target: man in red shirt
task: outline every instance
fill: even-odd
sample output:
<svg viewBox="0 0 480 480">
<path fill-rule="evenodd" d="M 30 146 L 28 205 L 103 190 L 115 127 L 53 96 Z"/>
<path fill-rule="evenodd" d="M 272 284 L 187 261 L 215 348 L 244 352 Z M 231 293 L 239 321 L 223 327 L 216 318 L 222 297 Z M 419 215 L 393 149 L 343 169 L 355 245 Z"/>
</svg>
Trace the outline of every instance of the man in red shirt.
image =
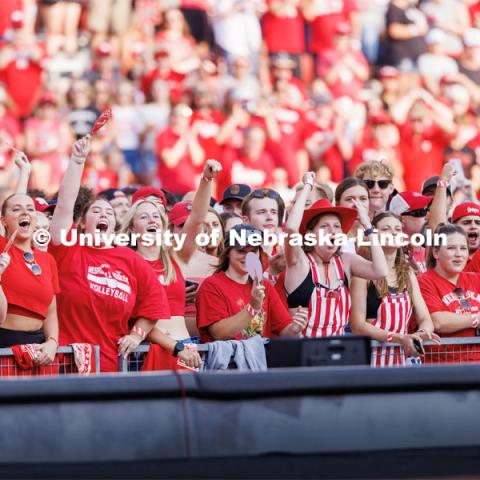
<svg viewBox="0 0 480 480">
<path fill-rule="evenodd" d="M 480 205 L 472 202 L 467 202 L 456 206 L 452 214 L 451 221 L 461 227 L 466 232 L 468 239 L 468 243 L 470 258 L 471 259 L 480 246 Z M 469 267 L 469 262 L 464 271 L 475 271 L 475 265 L 472 270 Z"/>
<path fill-rule="evenodd" d="M 456 131 L 456 127 L 453 121 L 452 113 L 448 107 L 435 100 L 426 90 L 416 89 L 407 94 L 393 105 L 391 109 L 392 117 L 399 127 L 400 137 L 399 147 L 401 160 L 404 168 L 405 189 L 419 191 L 422 183 L 428 176 L 440 174 L 444 161 L 443 150 L 448 146 Z"/>
<path fill-rule="evenodd" d="M 156 152 L 158 164 L 158 171 L 159 179 L 163 187 L 172 192 L 178 194 L 184 194 L 192 190 L 196 190 L 197 176 L 197 170 L 203 163 L 205 159 L 204 152 L 198 140 L 196 129 L 189 127 L 192 111 L 189 107 L 183 104 L 179 104 L 172 111 L 168 127 L 159 133 L 156 140 Z"/>
</svg>

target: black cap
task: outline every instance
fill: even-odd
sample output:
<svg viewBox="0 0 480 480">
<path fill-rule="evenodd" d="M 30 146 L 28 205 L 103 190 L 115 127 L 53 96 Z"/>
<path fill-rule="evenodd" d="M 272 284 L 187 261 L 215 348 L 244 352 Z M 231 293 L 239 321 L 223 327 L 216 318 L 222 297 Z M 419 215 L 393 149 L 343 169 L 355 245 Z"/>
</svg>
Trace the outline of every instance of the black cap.
<svg viewBox="0 0 480 480">
<path fill-rule="evenodd" d="M 237 224 L 228 230 L 226 233 L 224 242 L 225 248 L 232 247 L 236 249 L 241 249 L 249 246 L 261 248 L 263 237 L 262 232 L 251 225 L 247 224 Z"/>
<path fill-rule="evenodd" d="M 422 186 L 421 192 L 424 196 L 426 191 L 433 187 L 436 189 L 437 183 L 440 179 L 440 176 L 431 176 L 433 177 L 429 177 L 427 180 L 426 179 L 422 185 Z M 447 189 L 447 193 L 450 197 L 452 195 L 450 186 L 448 186 Z"/>
<path fill-rule="evenodd" d="M 110 201 L 115 198 L 122 196 L 122 197 L 126 195 L 125 194 L 122 190 L 115 188 L 109 188 L 98 193 L 98 197 L 100 197 Z"/>
<path fill-rule="evenodd" d="M 243 184 L 233 184 L 228 187 L 223 193 L 222 199 L 220 203 L 221 205 L 227 200 L 237 200 L 241 201 L 251 192 L 251 188 L 247 185 Z"/>
</svg>

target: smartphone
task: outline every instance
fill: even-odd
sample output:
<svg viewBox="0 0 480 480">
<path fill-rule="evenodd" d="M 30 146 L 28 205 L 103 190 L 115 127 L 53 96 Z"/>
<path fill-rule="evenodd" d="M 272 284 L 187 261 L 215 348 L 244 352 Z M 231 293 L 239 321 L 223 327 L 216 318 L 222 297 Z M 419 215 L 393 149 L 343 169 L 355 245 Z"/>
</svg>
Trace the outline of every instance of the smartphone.
<svg viewBox="0 0 480 480">
<path fill-rule="evenodd" d="M 413 340 L 414 346 L 417 352 L 421 355 L 425 355 L 425 351 L 423 345 L 423 343 L 419 340 L 415 338 Z"/>
<path fill-rule="evenodd" d="M 192 280 L 188 279 L 186 279 L 186 287 L 188 287 L 194 285 L 198 287 L 199 286 L 199 282 L 197 281 Z"/>
</svg>

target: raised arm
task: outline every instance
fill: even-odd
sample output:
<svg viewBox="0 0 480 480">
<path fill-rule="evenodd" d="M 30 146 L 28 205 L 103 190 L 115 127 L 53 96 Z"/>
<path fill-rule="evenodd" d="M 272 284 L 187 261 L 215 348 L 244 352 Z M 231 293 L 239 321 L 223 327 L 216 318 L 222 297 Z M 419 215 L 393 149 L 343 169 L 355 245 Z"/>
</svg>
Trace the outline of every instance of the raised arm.
<svg viewBox="0 0 480 480">
<path fill-rule="evenodd" d="M 200 233 L 207 214 L 212 192 L 213 182 L 217 174 L 223 169 L 218 161 L 210 159 L 205 164 L 201 180 L 192 203 L 192 210 L 182 230 L 182 234 L 185 234 L 185 241 L 181 249 L 177 254 L 179 259 L 186 265 L 195 252 L 197 247 L 196 242 L 196 236 Z"/>
<path fill-rule="evenodd" d="M 305 209 L 305 205 L 309 195 L 313 188 L 315 176 L 313 172 L 307 172 L 302 179 L 304 185 L 298 197 L 291 210 L 286 223 L 286 232 L 289 236 L 294 235 L 298 235 L 301 222 Z M 301 246 L 291 244 L 294 243 L 287 240 L 285 243 L 285 257 L 287 269 L 292 268 L 299 264 L 305 255 L 301 247 Z"/>
<path fill-rule="evenodd" d="M 57 203 L 50 226 L 50 231 L 53 243 L 57 245 L 60 244 L 62 230 L 69 230 L 73 220 L 74 207 L 80 186 L 81 179 L 86 159 L 90 150 L 91 136 L 87 135 L 74 143 L 70 160 L 61 184 L 58 196 Z"/>
<path fill-rule="evenodd" d="M 20 194 L 26 194 L 28 189 L 28 184 L 31 171 L 31 166 L 25 153 L 14 148 L 15 155 L 14 159 L 15 165 L 19 168 L 20 172 L 19 178 L 16 186 L 15 193 Z"/>
<path fill-rule="evenodd" d="M 3 291 L 2 285 L 0 281 L 0 325 L 4 323 L 6 318 L 8 306 L 6 297 Z M 11 258 L 8 253 L 0 253 L 0 278 L 1 280 L 1 276 L 9 265 Z"/>
<path fill-rule="evenodd" d="M 452 164 L 447 162 L 443 167 L 441 174 L 440 180 L 437 185 L 433 199 L 430 207 L 430 211 L 428 223 L 428 226 L 433 232 L 440 223 L 447 223 L 447 204 L 448 206 L 447 189 L 448 185 L 452 178 L 456 173 L 455 169 Z"/>
<path fill-rule="evenodd" d="M 344 253 L 342 257 L 346 262 L 352 276 L 355 276 L 369 280 L 377 280 L 388 276 L 388 267 L 383 250 L 380 244 L 376 231 L 371 231 L 372 227 L 367 209 L 356 200 L 354 203 L 358 213 L 358 219 L 363 228 L 372 232 L 367 236 L 367 240 L 370 244 L 371 258 L 373 259 L 370 261 L 354 253 Z"/>
</svg>

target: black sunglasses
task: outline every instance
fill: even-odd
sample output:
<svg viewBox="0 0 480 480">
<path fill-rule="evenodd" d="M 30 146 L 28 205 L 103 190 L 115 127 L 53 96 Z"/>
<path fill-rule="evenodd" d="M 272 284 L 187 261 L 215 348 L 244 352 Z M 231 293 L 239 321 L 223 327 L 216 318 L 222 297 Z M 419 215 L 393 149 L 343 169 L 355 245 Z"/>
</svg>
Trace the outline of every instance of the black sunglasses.
<svg viewBox="0 0 480 480">
<path fill-rule="evenodd" d="M 257 189 L 253 191 L 251 195 L 255 198 L 266 198 L 277 199 L 281 196 L 280 195 L 279 193 L 273 190 L 269 189 Z"/>
<path fill-rule="evenodd" d="M 421 218 L 426 216 L 428 212 L 428 209 L 426 208 L 422 209 L 414 210 L 411 211 L 402 213 L 402 216 L 409 216 L 417 218 Z"/>
<path fill-rule="evenodd" d="M 469 301 L 465 296 L 465 292 L 460 288 L 456 288 L 453 292 L 457 297 L 459 301 L 460 307 L 465 310 L 470 311 L 471 309 L 471 305 Z"/>
<path fill-rule="evenodd" d="M 364 181 L 368 188 L 370 190 L 374 188 L 376 184 L 378 185 L 380 189 L 385 190 L 383 189 L 387 189 L 391 182 L 390 180 L 377 180 L 379 181 L 371 180 L 364 180 Z"/>
<path fill-rule="evenodd" d="M 30 252 L 24 252 L 23 257 L 26 263 L 26 264 L 33 274 L 37 276 L 41 275 L 42 271 L 40 266 L 36 263 L 33 254 Z"/>
</svg>

